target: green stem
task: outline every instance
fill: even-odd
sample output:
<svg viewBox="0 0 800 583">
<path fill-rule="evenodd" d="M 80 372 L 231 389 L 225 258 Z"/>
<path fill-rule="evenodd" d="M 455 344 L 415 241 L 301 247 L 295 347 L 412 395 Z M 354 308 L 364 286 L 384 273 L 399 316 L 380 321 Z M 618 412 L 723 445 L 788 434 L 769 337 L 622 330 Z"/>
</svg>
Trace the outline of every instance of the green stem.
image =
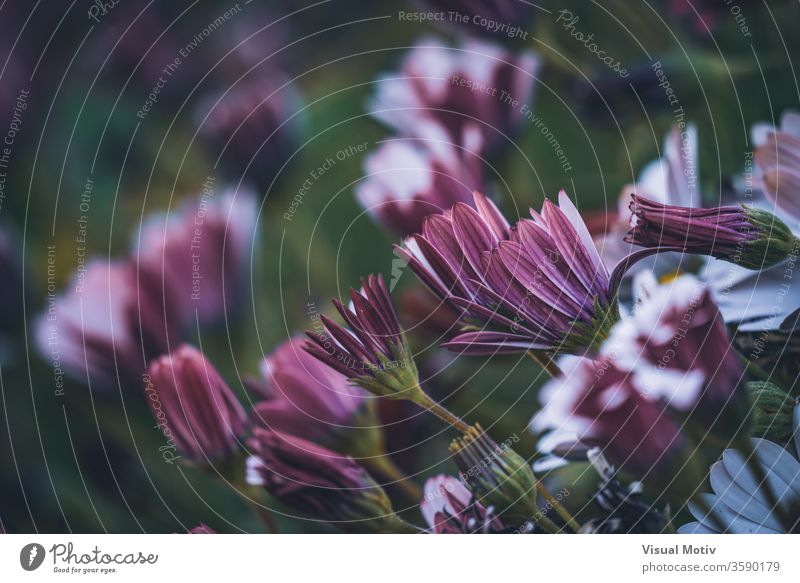
<svg viewBox="0 0 800 583">
<path fill-rule="evenodd" d="M 563 376 L 563 373 L 560 368 L 556 365 L 551 356 L 544 352 L 531 350 L 527 352 L 530 357 L 533 360 L 552 377 L 555 378 Z"/>
<path fill-rule="evenodd" d="M 438 417 L 463 433 L 465 433 L 469 430 L 469 426 L 462 420 L 443 406 L 435 401 L 430 397 L 420 388 L 417 398 L 413 401 L 422 407 L 427 409 Z"/>
<path fill-rule="evenodd" d="M 418 503 L 424 495 L 418 485 L 411 481 L 409 477 L 399 468 L 389 456 L 384 454 L 367 458 L 361 460 L 364 465 L 380 474 L 385 478 L 391 480 L 390 484 L 395 485 L 402 490 L 407 497 Z"/>
<path fill-rule="evenodd" d="M 424 532 L 424 530 L 400 518 L 395 515 L 390 528 L 390 532 L 393 534 L 419 534 Z"/>
<path fill-rule="evenodd" d="M 553 495 L 544 485 L 541 480 L 537 480 L 536 487 L 539 494 L 543 496 L 548 503 L 565 522 L 574 533 L 578 533 L 580 530 L 580 526 L 574 518 L 569 512 Z"/>
<path fill-rule="evenodd" d="M 266 529 L 268 533 L 278 533 L 279 529 L 272 515 L 267 508 L 257 501 L 261 490 L 247 484 L 242 484 L 237 481 L 232 483 L 237 492 L 242 496 L 248 505 L 258 517 Z"/>
<path fill-rule="evenodd" d="M 560 534 L 563 532 L 562 529 L 545 516 L 541 516 L 535 523 L 551 534 Z"/>
</svg>

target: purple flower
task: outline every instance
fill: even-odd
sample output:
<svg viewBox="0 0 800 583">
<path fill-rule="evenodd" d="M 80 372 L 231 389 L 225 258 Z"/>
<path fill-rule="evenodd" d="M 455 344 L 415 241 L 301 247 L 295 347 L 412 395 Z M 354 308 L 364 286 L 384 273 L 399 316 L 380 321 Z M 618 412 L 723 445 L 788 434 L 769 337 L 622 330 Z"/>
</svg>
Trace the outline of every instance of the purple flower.
<svg viewBox="0 0 800 583">
<path fill-rule="evenodd" d="M 543 450 L 562 449 L 570 443 L 601 447 L 605 455 L 616 465 L 646 479 L 657 480 L 677 462 L 682 462 L 690 449 L 688 442 L 675 421 L 657 400 L 646 397 L 634 383 L 634 378 L 630 373 L 620 370 L 610 358 L 604 358 L 596 361 L 583 358 L 568 357 L 559 362 L 565 376 L 550 380 L 539 392 L 543 407 L 531 422 L 534 431 L 551 431 L 540 446 Z"/>
<path fill-rule="evenodd" d="M 206 524 L 202 523 L 195 527 L 194 527 L 187 532 L 190 534 L 218 534 Z"/>
<path fill-rule="evenodd" d="M 368 279 L 362 279 L 361 291 L 350 289 L 351 307 L 346 308 L 337 300 L 332 301 L 347 325 L 347 329 L 323 315 L 321 319 L 325 333 L 318 331 L 305 333 L 309 339 L 305 347 L 310 354 L 328 366 L 346 376 L 351 383 L 364 389 L 377 396 L 401 400 L 409 400 L 437 415 L 443 420 L 461 431 L 468 431 L 468 426 L 459 418 L 426 394 L 420 385 L 418 372 L 411 350 L 401 329 L 388 291 L 382 276 L 370 275 Z"/>
<path fill-rule="evenodd" d="M 428 138 L 407 138 L 388 141 L 366 159 L 364 166 L 366 176 L 356 189 L 356 195 L 361 206 L 371 214 L 375 220 L 397 235 L 404 236 L 420 232 L 424 218 L 448 209 L 458 202 L 471 203 L 473 190 L 483 190 L 484 186 L 480 156 L 482 138 L 474 127 L 467 131 L 471 144 L 457 145 L 450 143 L 441 126 L 432 122 L 424 128 Z"/>
<path fill-rule="evenodd" d="M 633 384 L 650 399 L 663 401 L 668 407 L 702 423 L 703 431 L 709 431 L 725 439 L 733 438 L 744 426 L 749 407 L 743 388 L 744 368 L 735 352 L 721 316 L 706 287 L 692 275 L 685 275 L 659 286 L 652 274 L 643 274 L 635 281 L 641 297 L 632 315 L 616 324 L 600 353 L 613 361 L 615 367 L 633 376 Z"/>
<path fill-rule="evenodd" d="M 214 159 L 218 159 L 223 169 L 231 179 L 249 178 L 261 193 L 269 191 L 276 176 L 294 151 L 299 128 L 295 114 L 301 99 L 279 71 L 271 70 L 260 70 L 257 78 L 236 84 L 221 95 L 208 98 L 197 107 L 196 116 L 200 135 Z"/>
<path fill-rule="evenodd" d="M 143 278 L 139 289 L 135 267 L 130 262 L 93 259 L 73 277 L 67 293 L 58 296 L 38 320 L 36 326 L 36 339 L 39 350 L 45 359 L 54 361 L 70 376 L 97 389 L 108 389 L 118 382 L 126 388 L 139 380 L 150 359 L 169 351 L 171 338 L 173 342 L 179 341 L 183 325 L 182 304 L 168 302 L 173 295 L 167 292 L 162 300 L 152 278 Z"/>
<path fill-rule="evenodd" d="M 348 382 L 348 378 L 315 358 L 304 349 L 304 337 L 294 337 L 284 342 L 263 361 L 263 376 L 266 381 L 268 398 L 255 406 L 251 416 L 256 424 L 279 432 L 303 437 L 337 451 L 362 456 L 375 455 L 382 452 L 382 436 L 379 423 L 366 393 Z"/>
<path fill-rule="evenodd" d="M 385 76 L 379 80 L 377 92 L 369 105 L 372 115 L 404 136 L 418 137 L 432 118 L 445 128 L 452 144 L 468 144 L 467 133 L 477 130 L 483 137 L 482 141 L 489 150 L 506 143 L 514 132 L 526 120 L 520 110 L 522 104 L 529 107 L 533 94 L 534 82 L 540 67 L 540 60 L 533 52 L 523 52 L 516 57 L 495 45 L 467 39 L 459 48 L 452 48 L 435 39 L 424 39 L 417 44 L 406 57 L 399 71 Z M 516 108 L 508 102 L 507 97 L 518 102 Z"/>
<path fill-rule="evenodd" d="M 625 240 L 636 245 L 654 249 L 660 247 L 680 248 L 686 252 L 711 256 L 738 264 L 744 267 L 759 270 L 785 260 L 796 246 L 798 242 L 784 222 L 771 213 L 742 205 L 707 208 L 696 208 L 665 205 L 634 194 L 631 203 L 631 227 Z"/>
<path fill-rule="evenodd" d="M 187 201 L 176 211 L 151 216 L 143 226 L 134 248 L 134 258 L 138 264 L 141 281 L 147 277 L 163 282 L 163 289 L 157 289 L 156 294 L 173 295 L 169 299 L 177 303 L 186 314 L 186 325 L 193 325 L 196 316 L 201 324 L 219 323 L 228 311 L 240 305 L 256 228 L 257 211 L 255 198 L 252 192 L 245 190 L 224 190 L 218 193 L 212 181 L 208 181 L 198 198 Z"/>
<path fill-rule="evenodd" d="M 107 389 L 116 381 L 126 387 L 138 383 L 150 360 L 167 352 L 181 342 L 187 329 L 219 322 L 228 310 L 240 303 L 255 227 L 255 201 L 247 194 L 226 193 L 218 197 L 210 190 L 198 199 L 187 203 L 178 212 L 150 217 L 143 227 L 131 258 L 113 261 L 90 258 L 74 275 L 67 292 L 58 295 L 36 324 L 37 345 L 45 359 L 59 363 L 67 374 L 96 388 Z"/>
<path fill-rule="evenodd" d="M 370 275 L 366 280 L 362 279 L 361 291 L 350 290 L 352 307 L 347 308 L 337 300 L 333 300 L 334 305 L 346 323 L 348 330 L 323 315 L 321 319 L 326 333 L 305 332 L 310 341 L 305 345 L 309 353 L 325 364 L 349 378 L 351 382 L 377 395 L 393 398 L 414 400 L 420 391 L 417 368 L 399 323 L 388 291 L 382 276 Z"/>
<path fill-rule="evenodd" d="M 699 168 L 697 127 L 689 123 L 684 130 L 675 125 L 663 140 L 663 157 L 647 164 L 637 176 L 635 184 L 625 186 L 620 193 L 616 209 L 607 214 L 604 235 L 595 238 L 598 249 L 609 269 L 637 249 L 624 239 L 630 228 L 632 192 L 636 192 L 643 197 L 660 203 L 688 207 L 700 207 L 700 194 L 698 184 Z M 687 260 L 683 255 L 669 254 L 659 254 L 650 261 L 643 261 L 625 274 L 630 275 L 644 269 L 652 269 L 657 273 L 672 273 L 685 266 Z M 659 88 L 659 99 L 663 90 Z"/>
<path fill-rule="evenodd" d="M 475 500 L 470 492 L 459 479 L 445 475 L 440 475 L 427 479 L 424 486 L 424 498 L 420 505 L 420 510 L 431 531 L 437 534 L 460 534 L 501 532 L 504 528 L 502 522 L 488 510 Z"/>
<path fill-rule="evenodd" d="M 183 345 L 169 354 L 158 358 L 151 363 L 144 378 L 145 393 L 154 418 L 167 439 L 173 442 L 179 451 L 194 462 L 204 463 L 225 457 L 238 448 L 240 439 L 249 427 L 246 412 L 234 394 L 211 363 L 196 349 L 188 345 Z"/>
<path fill-rule="evenodd" d="M 475 208 L 458 202 L 451 211 L 426 219 L 422 234 L 407 239 L 400 250 L 417 276 L 439 297 L 461 312 L 463 322 L 471 328 L 447 342 L 444 347 L 470 354 L 512 353 L 530 351 L 581 353 L 599 345 L 618 316 L 615 291 L 623 269 L 619 267 L 609 275 L 578 212 L 565 193 L 560 191 L 558 207 L 546 199 L 541 214 L 531 210 L 533 219 L 522 219 L 512 228 L 493 203 L 479 193 L 475 193 Z"/>
<path fill-rule="evenodd" d="M 753 140 L 756 146 L 754 157 L 759 172 L 758 185 L 767 199 L 770 209 L 780 216 L 796 231 L 800 228 L 800 112 L 788 111 L 782 115 L 780 129 L 766 124 L 757 124 L 753 129 Z"/>
<path fill-rule="evenodd" d="M 275 498 L 290 508 L 311 518 L 333 523 L 345 531 L 388 532 L 413 532 L 414 528 L 402 521 L 395 515 L 387 495 L 362 468 L 349 457 L 345 457 L 301 438 L 257 428 L 248 443 L 252 453 L 247 462 L 247 480 L 249 484 L 263 487 Z"/>
</svg>

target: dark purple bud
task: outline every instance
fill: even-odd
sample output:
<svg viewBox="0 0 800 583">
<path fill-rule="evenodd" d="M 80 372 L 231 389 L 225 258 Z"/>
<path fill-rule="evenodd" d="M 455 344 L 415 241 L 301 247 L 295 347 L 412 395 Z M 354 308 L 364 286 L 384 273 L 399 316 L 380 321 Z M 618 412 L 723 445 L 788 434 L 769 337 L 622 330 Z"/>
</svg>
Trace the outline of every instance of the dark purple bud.
<svg viewBox="0 0 800 583">
<path fill-rule="evenodd" d="M 333 523 L 342 530 L 360 532 L 410 532 L 414 530 L 395 515 L 387 495 L 374 481 L 352 458 L 344 456 L 300 438 L 258 428 L 248 443 L 252 454 L 247 463 L 247 481 L 252 485 L 264 487 L 270 494 L 285 505 L 307 517 Z"/>
<path fill-rule="evenodd" d="M 151 363 L 144 378 L 144 386 L 147 400 L 158 426 L 166 438 L 172 442 L 183 455 L 195 462 L 205 463 L 220 459 L 238 449 L 240 441 L 248 427 L 247 415 L 235 395 L 209 361 L 196 349 L 186 344 L 166 355 L 161 357 Z"/>
<path fill-rule="evenodd" d="M 625 240 L 633 244 L 653 249 L 661 247 L 679 248 L 688 253 L 708 255 L 734 263 L 750 269 L 763 269 L 784 260 L 797 249 L 799 243 L 784 222 L 771 213 L 742 205 L 707 208 L 695 208 L 666 205 L 632 194 L 630 229 Z"/>
</svg>

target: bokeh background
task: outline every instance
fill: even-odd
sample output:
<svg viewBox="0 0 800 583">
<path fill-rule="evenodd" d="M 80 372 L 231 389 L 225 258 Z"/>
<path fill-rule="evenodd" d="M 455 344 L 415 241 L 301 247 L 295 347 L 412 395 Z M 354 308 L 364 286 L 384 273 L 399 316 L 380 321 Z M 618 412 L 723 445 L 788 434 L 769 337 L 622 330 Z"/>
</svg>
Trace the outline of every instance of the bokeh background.
<svg viewBox="0 0 800 583">
<path fill-rule="evenodd" d="M 202 521 L 223 532 L 259 531 L 261 526 L 237 493 L 205 472 L 165 463 L 157 449 L 163 442 L 140 391 L 130 390 L 91 391 L 85 384 L 66 377 L 63 391 L 56 391 L 52 368 L 35 347 L 33 321 L 47 308 L 48 294 L 66 288 L 77 266 L 75 235 L 81 215 L 89 215 L 86 246 L 92 256 L 111 258 L 125 256 L 148 214 L 177 209 L 185 198 L 197 196 L 210 173 L 218 183 L 258 191 L 258 238 L 249 258 L 252 270 L 243 298 L 218 326 L 195 330 L 192 336 L 244 400 L 247 375 L 257 375 L 260 358 L 289 336 L 310 327 L 309 304 L 330 314 L 330 297 L 340 297 L 366 273 L 392 274 L 394 237 L 379 227 L 357 203 L 352 192 L 364 175 L 364 160 L 390 132 L 367 114 L 366 104 L 380 75 L 395 70 L 414 43 L 431 35 L 451 42 L 459 31 L 400 19 L 399 12 L 421 9 L 411 1 L 322 0 L 118 2 L 4 0 L 0 5 L 0 136 L 15 123 L 4 171 L 0 216 L 13 262 L 0 285 L 14 290 L 13 277 L 23 277 L 25 294 L 4 294 L 0 356 L 0 525 L 6 532 L 180 532 Z M 530 107 L 554 133 L 573 167 L 566 173 L 542 133 L 528 122 L 500 154 L 490 159 L 489 193 L 512 218 L 566 188 L 587 218 L 615 211 L 619 193 L 650 160 L 660 157 L 663 137 L 677 119 L 651 66 L 660 60 L 689 120 L 699 127 L 701 192 L 708 202 L 723 199 L 751 147 L 748 128 L 800 104 L 796 59 L 800 54 L 800 5 L 794 1 L 621 0 L 556 2 L 539 0 L 519 23 L 527 38 L 489 37 L 510 50 L 535 49 L 543 61 Z M 423 360 L 423 384 L 453 410 L 504 435 L 519 435 L 519 449 L 532 456 L 535 440 L 527 428 L 544 375 L 529 358 L 450 359 L 421 330 L 412 339 Z M 393 459 L 420 485 L 428 475 L 454 471 L 441 426 L 410 406 L 394 403 L 380 406 Z M 556 19 L 562 9 L 580 17 L 580 26 L 631 72 L 626 79 L 612 72 Z M 221 97 L 234 118 L 253 95 L 268 99 L 236 136 L 224 110 L 213 124 L 203 117 Z M 190 46 L 188 52 L 160 89 L 156 102 L 142 116 L 143 106 L 165 67 Z M 308 190 L 288 221 L 285 216 L 309 175 L 331 158 L 336 160 Z M 317 523 L 279 517 L 284 531 L 327 531 Z M 402 273 L 394 293 L 396 300 L 420 287 L 411 273 Z M 418 507 L 390 488 L 404 517 L 419 523 Z M 207 36 L 202 31 L 228 10 L 234 13 Z M 26 106 L 14 123 L 13 110 L 22 91 Z M 91 180 L 89 212 L 80 204 Z"/>
</svg>

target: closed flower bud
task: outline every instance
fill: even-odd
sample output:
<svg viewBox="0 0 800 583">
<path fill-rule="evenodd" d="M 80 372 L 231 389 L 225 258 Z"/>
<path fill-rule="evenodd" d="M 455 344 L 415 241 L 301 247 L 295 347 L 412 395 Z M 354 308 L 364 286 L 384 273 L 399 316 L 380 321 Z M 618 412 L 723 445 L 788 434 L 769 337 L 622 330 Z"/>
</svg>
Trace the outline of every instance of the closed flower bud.
<svg viewBox="0 0 800 583">
<path fill-rule="evenodd" d="M 631 227 L 625 240 L 630 243 L 649 248 L 668 247 L 679 248 L 685 252 L 711 256 L 751 269 L 760 270 L 783 261 L 796 249 L 798 242 L 786 224 L 778 217 L 768 212 L 742 205 L 707 208 L 695 208 L 665 205 L 634 194 L 631 203 Z"/>
<path fill-rule="evenodd" d="M 419 386 L 418 373 L 412 354 L 400 325 L 387 288 L 382 276 L 370 276 L 362 281 L 362 290 L 350 289 L 352 307 L 346 307 L 336 299 L 332 301 L 346 323 L 349 330 L 324 316 L 320 317 L 328 336 L 310 330 L 306 334 L 310 341 L 306 346 L 307 351 L 321 361 L 350 379 L 351 383 L 365 389 L 375 395 L 398 399 L 418 400 L 422 391 Z"/>
<path fill-rule="evenodd" d="M 144 378 L 147 399 L 158 426 L 168 440 L 172 441 L 181 453 L 193 461 L 201 463 L 223 458 L 235 450 L 248 425 L 246 413 L 234 394 L 213 366 L 198 350 L 188 345 L 183 345 L 168 355 L 158 358 L 151 363 Z"/>
<path fill-rule="evenodd" d="M 538 513 L 536 498 L 536 478 L 528 462 L 514 451 L 505 443 L 499 445 L 490 438 L 478 424 L 470 428 L 461 438 L 453 441 L 450 448 L 464 481 L 468 484 L 476 499 L 485 508 L 494 510 L 502 519 L 504 523 L 515 526 L 534 520 Z"/>
<path fill-rule="evenodd" d="M 414 528 L 397 517 L 384 490 L 374 482 L 367 472 L 352 459 L 297 437 L 257 428 L 248 443 L 253 455 L 247 460 L 247 480 L 249 484 L 263 487 L 274 497 L 287 506 L 311 518 L 333 523 L 342 530 L 353 532 L 385 532 L 392 533 L 415 532 Z"/>
<path fill-rule="evenodd" d="M 786 442 L 792 437 L 793 415 L 797 399 L 787 393 L 772 383 L 759 381 L 747 383 L 747 389 L 750 394 L 753 405 L 752 412 L 752 418 L 751 435 L 780 443 Z"/>
</svg>

